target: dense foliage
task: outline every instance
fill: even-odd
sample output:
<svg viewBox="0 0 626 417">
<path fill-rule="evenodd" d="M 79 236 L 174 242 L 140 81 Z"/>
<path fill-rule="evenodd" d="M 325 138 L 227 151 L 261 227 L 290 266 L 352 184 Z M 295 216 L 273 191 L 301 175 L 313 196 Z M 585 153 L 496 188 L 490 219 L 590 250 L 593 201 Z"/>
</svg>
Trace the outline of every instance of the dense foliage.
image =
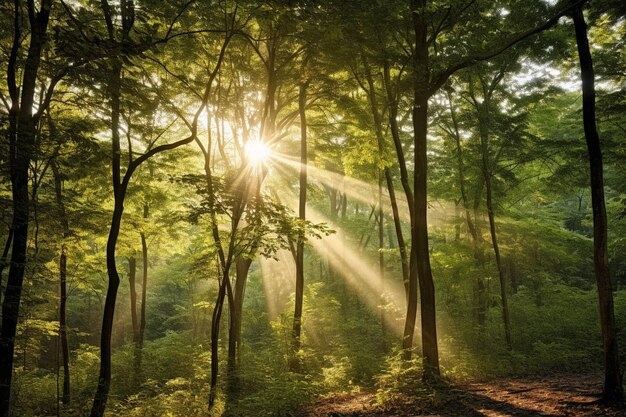
<svg viewBox="0 0 626 417">
<path fill-rule="evenodd" d="M 4 72 L 0 90 L 0 242 L 6 242 L 0 262 L 3 370 L 6 416 L 87 415 L 156 416 L 295 416 L 321 396 L 372 389 L 381 403 L 401 392 L 420 392 L 432 375 L 455 381 L 549 372 L 599 372 L 605 364 L 594 254 L 594 216 L 580 83 L 579 53 L 571 17 L 584 7 L 595 70 L 596 117 L 604 164 L 604 199 L 608 222 L 608 266 L 622 370 L 626 353 L 626 14 L 621 1 L 491 1 L 166 1 L 13 1 L 0 4 L 0 63 Z M 429 339 L 428 275 L 434 282 L 435 339 Z M 419 217 L 421 200 L 428 223 Z"/>
</svg>

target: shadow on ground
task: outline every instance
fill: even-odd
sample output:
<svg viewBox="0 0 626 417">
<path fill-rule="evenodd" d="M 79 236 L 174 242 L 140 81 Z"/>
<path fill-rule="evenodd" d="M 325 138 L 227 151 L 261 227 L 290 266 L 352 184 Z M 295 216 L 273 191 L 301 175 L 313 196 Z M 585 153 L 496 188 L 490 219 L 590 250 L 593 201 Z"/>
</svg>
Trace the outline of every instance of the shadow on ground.
<svg viewBox="0 0 626 417">
<path fill-rule="evenodd" d="M 626 410 L 625 406 L 608 407 L 594 403 L 601 388 L 601 376 L 572 376 L 561 375 L 546 377 L 506 379 L 500 379 L 489 382 L 450 386 L 442 389 L 442 401 L 433 401 L 427 397 L 398 396 L 384 405 L 377 404 L 374 393 L 349 394 L 328 398 L 311 407 L 303 416 L 314 417 L 336 417 L 359 416 L 376 417 L 380 416 L 479 417 L 538 417 L 542 416 L 611 417 L 626 417 Z"/>
</svg>

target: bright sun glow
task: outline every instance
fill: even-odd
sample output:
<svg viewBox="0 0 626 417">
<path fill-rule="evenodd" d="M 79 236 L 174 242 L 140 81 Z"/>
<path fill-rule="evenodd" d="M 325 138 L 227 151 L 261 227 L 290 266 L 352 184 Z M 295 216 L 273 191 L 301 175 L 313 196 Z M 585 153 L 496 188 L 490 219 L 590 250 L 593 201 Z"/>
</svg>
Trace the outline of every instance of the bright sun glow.
<svg viewBox="0 0 626 417">
<path fill-rule="evenodd" d="M 271 151 L 269 147 L 264 143 L 259 140 L 252 140 L 247 142 L 245 149 L 246 158 L 249 160 L 252 165 L 258 165 L 266 163 L 270 157 Z"/>
</svg>

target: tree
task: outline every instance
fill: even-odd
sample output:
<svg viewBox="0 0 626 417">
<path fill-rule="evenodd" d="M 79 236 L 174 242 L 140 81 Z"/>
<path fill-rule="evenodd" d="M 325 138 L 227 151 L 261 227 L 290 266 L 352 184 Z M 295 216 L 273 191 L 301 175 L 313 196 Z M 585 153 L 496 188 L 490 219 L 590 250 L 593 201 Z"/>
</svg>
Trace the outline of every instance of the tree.
<svg viewBox="0 0 626 417">
<path fill-rule="evenodd" d="M 602 399 L 608 402 L 618 401 L 624 398 L 623 379 L 616 333 L 612 287 L 609 274 L 608 258 L 607 219 L 604 192 L 603 163 L 601 146 L 596 124 L 595 99 L 595 84 L 593 62 L 587 36 L 587 27 L 584 17 L 582 5 L 572 11 L 581 72 L 583 103 L 583 122 L 590 167 L 590 181 L 593 217 L 593 232 L 594 242 L 593 251 L 594 266 L 598 290 L 600 310 L 600 320 L 604 351 L 604 360 L 605 376 Z"/>
<path fill-rule="evenodd" d="M 549 18 L 529 28 L 524 28 L 501 40 L 494 40 L 481 33 L 473 33 L 468 37 L 477 36 L 488 42 L 489 48 L 479 47 L 467 55 L 448 64 L 440 57 L 431 55 L 431 46 L 444 29 L 453 28 L 466 18 L 463 6 L 458 9 L 449 8 L 444 14 L 440 24 L 431 33 L 430 30 L 427 2 L 422 0 L 411 0 L 410 5 L 411 10 L 414 52 L 412 54 L 413 102 L 414 163 L 413 188 L 414 195 L 413 210 L 411 215 L 412 251 L 411 258 L 416 260 L 421 301 L 422 347 L 424 359 L 424 376 L 428 379 L 439 375 L 439 357 L 437 339 L 434 286 L 430 264 L 427 217 L 427 154 L 428 102 L 430 97 L 443 86 L 450 76 L 460 70 L 497 56 L 517 43 L 556 24 L 559 18 L 573 7 L 569 2 L 564 5 L 559 4 L 548 13 Z M 409 334 L 414 325 L 414 319 L 417 308 L 417 283 L 410 281 L 405 334 Z M 410 347 L 410 341 L 405 337 L 404 348 Z M 410 351 L 406 350 L 405 357 L 410 357 Z"/>
<path fill-rule="evenodd" d="M 113 23 L 115 17 L 107 1 L 101 3 L 102 12 L 107 28 L 108 39 L 114 45 L 117 52 L 109 61 L 108 76 L 106 80 L 107 92 L 110 103 L 110 121 L 112 152 L 112 174 L 114 206 L 107 245 L 107 260 L 108 286 L 104 309 L 100 346 L 101 352 L 100 374 L 91 412 L 92 417 L 103 416 L 108 396 L 111 378 L 111 339 L 116 298 L 120 280 L 115 257 L 117 240 L 119 235 L 127 190 L 133 174 L 141 164 L 159 153 L 174 149 L 192 142 L 196 138 L 198 121 L 207 104 L 216 71 L 207 81 L 201 99 L 201 103 L 191 122 L 187 122 L 190 133 L 187 137 L 173 142 L 152 147 L 136 158 L 130 153 L 125 173 L 121 168 L 120 124 L 122 89 L 121 90 L 122 72 L 126 56 L 132 51 L 131 31 L 135 21 L 135 7 L 132 1 L 122 0 L 119 17 L 122 23 L 120 32 Z M 232 22 L 228 22 L 229 26 L 224 29 L 226 34 L 224 44 L 227 45 L 232 35 Z M 186 7 L 184 6 L 172 23 L 166 37 L 170 35 L 171 29 Z M 222 61 L 217 60 L 217 69 Z"/>
<path fill-rule="evenodd" d="M 29 196 L 29 166 L 34 155 L 34 145 L 37 125 L 44 111 L 49 104 L 55 86 L 65 74 L 67 69 L 57 75 L 50 83 L 44 99 L 34 112 L 37 85 L 42 56 L 45 46 L 52 4 L 52 0 L 42 0 L 38 11 L 33 1 L 29 1 L 26 6 L 30 33 L 27 56 L 22 73 L 21 88 L 18 87 L 17 79 L 18 73 L 17 63 L 21 48 L 22 22 L 20 1 L 14 1 L 14 14 L 13 41 L 7 71 L 7 82 L 11 102 L 8 133 L 9 139 L 10 171 L 12 190 L 13 217 L 11 226 L 12 244 L 10 267 L 2 307 L 2 326 L 0 334 L 0 355 L 3 359 L 0 366 L 0 416 L 4 417 L 9 415 L 15 337 L 18 320 L 24 274 L 27 260 L 26 256 L 30 207 Z"/>
<path fill-rule="evenodd" d="M 61 253 L 59 257 L 60 292 L 59 313 L 59 335 L 61 343 L 61 349 L 64 373 L 63 382 L 63 394 L 62 398 L 63 404 L 69 404 L 70 400 L 70 380 L 69 357 L 69 350 L 67 336 L 66 307 L 67 301 L 67 265 L 66 244 L 64 240 L 61 246 Z M 62 181 L 57 160 L 51 162 L 54 178 L 56 201 L 61 219 L 63 230 L 63 239 L 69 238 L 70 230 L 65 205 L 63 200 L 62 185 Z"/>
</svg>

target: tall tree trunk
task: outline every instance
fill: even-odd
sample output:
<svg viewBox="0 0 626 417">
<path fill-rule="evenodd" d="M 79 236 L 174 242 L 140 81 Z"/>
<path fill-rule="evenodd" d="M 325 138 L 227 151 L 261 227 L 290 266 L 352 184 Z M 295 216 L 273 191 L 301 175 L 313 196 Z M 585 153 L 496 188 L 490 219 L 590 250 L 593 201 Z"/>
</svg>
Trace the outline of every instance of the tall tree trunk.
<svg viewBox="0 0 626 417">
<path fill-rule="evenodd" d="M 405 293 L 405 297 L 408 297 L 410 268 L 409 267 L 409 259 L 402 229 L 402 225 L 397 202 L 394 185 L 389 167 L 386 167 L 384 171 L 387 189 L 388 190 L 391 206 L 395 233 L 400 254 L 403 282 Z"/>
<path fill-rule="evenodd" d="M 477 106 L 478 116 L 479 130 L 482 158 L 482 169 L 486 195 L 486 206 L 488 215 L 492 245 L 494 252 L 499 279 L 501 300 L 502 316 L 503 321 L 506 345 L 508 350 L 512 350 L 512 345 L 510 325 L 510 317 L 508 303 L 507 284 L 498 244 L 492 193 L 492 170 L 489 158 L 489 115 L 490 97 L 486 96 L 482 104 Z"/>
<path fill-rule="evenodd" d="M 245 289 L 250 267 L 252 263 L 252 259 L 241 256 L 238 256 L 235 260 L 236 275 L 232 302 L 229 332 L 228 363 L 229 370 L 234 370 L 238 362 L 238 355 L 240 351 L 243 308 Z"/>
<path fill-rule="evenodd" d="M 428 27 L 424 17 L 425 0 L 411 0 L 411 6 L 414 32 L 415 36 L 415 50 L 413 58 L 414 84 L 413 110 L 412 114 L 414 134 L 414 209 L 411 217 L 412 239 L 412 252 L 417 270 L 421 300 L 422 350 L 424 361 L 424 379 L 431 379 L 439 376 L 439 360 L 436 321 L 435 290 L 430 263 L 427 216 L 427 146 L 428 100 L 431 93 L 430 89 L 429 46 L 427 40 L 427 33 Z M 407 308 L 407 316 L 405 328 L 405 334 L 413 335 L 415 318 L 417 298 L 416 294 L 409 294 L 411 302 Z M 410 351 L 404 355 L 410 357 Z"/>
<path fill-rule="evenodd" d="M 329 198 L 330 219 L 333 221 L 337 221 L 339 211 L 338 196 L 338 191 L 334 186 L 329 186 L 322 184 Z"/>
<path fill-rule="evenodd" d="M 136 348 L 138 347 L 139 333 L 139 329 L 137 311 L 137 304 L 136 281 L 136 260 L 134 256 L 130 256 L 128 259 L 128 276 L 130 292 L 130 296 L 131 318 L 133 334 L 133 341 Z"/>
<path fill-rule="evenodd" d="M 30 43 L 23 73 L 21 92 L 21 100 L 17 114 L 17 124 L 9 129 L 15 136 L 10 137 L 10 164 L 13 205 L 13 215 L 11 228 L 14 232 L 10 266 L 2 309 L 2 327 L 0 331 L 0 399 L 0 417 L 8 417 L 10 408 L 10 397 L 14 356 L 15 338 L 18 320 L 25 268 L 28 237 L 29 205 L 28 172 L 30 163 L 34 155 L 37 116 L 33 114 L 35 90 L 43 46 L 45 42 L 52 0 L 43 0 L 38 13 L 32 3 L 27 4 L 31 18 Z M 14 40 L 20 37 L 19 22 L 19 3 L 15 0 L 15 25 Z M 16 90 L 15 79 L 9 79 L 9 89 Z M 16 108 L 17 96 L 12 93 L 12 108 Z M 9 71 L 16 71 L 10 64 Z"/>
<path fill-rule="evenodd" d="M 409 282 L 409 262 L 404 239 L 399 211 L 395 193 L 395 189 L 390 168 L 385 164 L 383 171 L 387 190 L 389 195 L 395 231 L 400 252 L 403 283 L 405 290 L 405 296 L 408 296 Z M 376 132 L 378 150 L 382 159 L 384 154 L 385 148 L 382 123 L 382 119 L 375 90 L 375 84 L 366 63 L 366 70 L 367 81 L 369 89 L 368 94 Z M 397 123 L 397 105 L 391 86 L 388 63 L 385 63 L 383 83 L 386 91 L 389 109 L 389 122 L 394 142 L 399 144 L 400 140 Z M 410 192 L 406 199 L 412 199 L 412 195 Z"/>
<path fill-rule="evenodd" d="M 141 374 L 141 366 L 146 324 L 146 314 L 147 294 L 148 272 L 149 266 L 148 247 L 145 233 L 141 232 L 140 235 L 142 247 L 142 282 L 141 305 L 139 322 L 138 343 L 139 352 L 136 358 L 136 368 Z M 148 217 L 147 204 L 144 208 L 144 218 Z"/>
<path fill-rule="evenodd" d="M 608 402 L 622 400 L 624 396 L 623 383 L 623 375 L 621 370 L 614 314 L 613 294 L 608 265 L 607 218 L 605 204 L 603 176 L 603 164 L 600 140 L 596 126 L 595 103 L 595 85 L 593 63 L 589 47 L 587 35 L 587 27 L 582 8 L 574 10 L 573 17 L 579 58 L 581 70 L 583 105 L 583 121 L 590 166 L 590 177 L 594 231 L 594 265 L 598 290 L 600 311 L 600 318 L 604 350 L 604 360 L 605 376 L 603 394 L 603 399 Z"/>
<path fill-rule="evenodd" d="M 97 387 L 91 411 L 91 417 L 99 417 L 103 416 L 107 401 L 110 387 L 111 375 L 111 340 L 116 299 L 120 281 L 115 260 L 116 245 L 120 229 L 123 210 L 123 193 L 115 192 L 115 204 L 106 249 L 108 280 L 108 284 L 104 307 L 100 343 L 100 351 L 101 361 Z"/>
<path fill-rule="evenodd" d="M 384 245 L 384 216 L 382 192 L 383 188 L 383 172 L 379 167 L 378 172 L 378 241 L 379 263 L 379 307 L 381 324 L 383 335 L 385 335 L 386 329 L 384 317 L 385 312 L 384 299 L 385 301 L 384 293 L 385 289 L 384 282 L 385 275 L 384 272 L 385 268 L 384 251 L 383 253 Z M 383 344 L 384 346 L 384 339 Z"/>
<path fill-rule="evenodd" d="M 63 240 L 59 260 L 60 282 L 59 322 L 59 334 L 64 372 L 62 402 L 67 405 L 70 401 L 70 380 L 69 357 L 69 350 L 67 336 L 66 311 L 67 293 L 67 268 L 66 241 L 70 234 L 69 223 L 62 193 L 62 182 L 58 166 L 56 161 L 52 161 L 51 165 L 54 178 L 56 202 L 59 210 L 63 231 Z"/>
<path fill-rule="evenodd" d="M 230 285 L 229 271 L 230 263 L 228 263 L 226 268 L 222 272 L 222 276 L 215 305 L 212 316 L 211 335 L 211 373 L 210 382 L 209 405 L 209 409 L 213 407 L 217 394 L 217 381 L 219 369 L 219 338 L 220 322 L 227 289 L 227 285 Z"/>
<path fill-rule="evenodd" d="M 300 165 L 299 188 L 299 218 L 304 221 L 306 217 L 307 179 L 307 166 L 308 162 L 307 143 L 307 126 L 306 111 L 307 91 L 308 81 L 300 83 L 298 105 L 299 105 L 300 127 L 301 140 L 300 141 L 300 155 L 301 161 Z M 295 304 L 293 330 L 293 349 L 295 353 L 300 349 L 301 341 L 302 312 L 303 308 L 304 276 L 304 236 L 299 234 L 296 250 L 296 275 Z M 331 206 L 336 203 L 331 200 Z M 336 190 L 334 195 L 336 196 Z"/>
<path fill-rule="evenodd" d="M 141 380 L 140 376 L 141 370 L 141 355 L 140 328 L 137 310 L 136 274 L 137 267 L 136 266 L 136 258 L 132 256 L 128 258 L 129 266 L 129 279 L 130 289 L 131 311 L 131 317 L 133 332 L 133 361 L 134 373 L 133 378 L 135 387 L 139 386 Z"/>
<path fill-rule="evenodd" d="M 457 167 L 458 180 L 460 189 L 462 206 L 464 210 L 465 217 L 469 232 L 475 245 L 477 244 L 477 239 L 476 230 L 470 214 L 466 188 L 465 171 L 465 167 L 463 159 L 463 152 L 461 142 L 460 130 L 458 121 L 452 100 L 452 96 L 451 91 L 447 90 L 447 94 L 450 113 L 453 124 L 453 137 L 455 141 L 455 152 Z"/>
<path fill-rule="evenodd" d="M 502 314 L 506 344 L 508 350 L 512 350 L 512 345 L 510 325 L 510 319 L 508 303 L 507 284 L 501 259 L 497 236 L 494 211 L 493 209 L 491 181 L 491 174 L 489 171 L 485 171 L 486 204 L 487 208 L 490 227 L 490 232 L 499 278 L 501 300 Z M 489 169 L 484 167 L 485 161 L 483 161 L 483 169 Z M 487 158 L 483 153 L 483 159 Z"/>
<path fill-rule="evenodd" d="M 367 61 L 364 57 L 363 60 L 367 84 L 366 92 L 368 96 L 372 113 L 377 141 L 378 153 L 377 175 L 378 189 L 378 200 L 377 204 L 378 208 L 377 222 L 378 230 L 379 279 L 379 311 L 383 335 L 385 334 L 384 309 L 384 255 L 383 251 L 384 245 L 384 226 L 382 194 L 383 186 L 383 171 L 388 170 L 384 158 L 384 139 L 382 129 L 382 122 L 378 102 L 376 95 L 376 87 Z"/>
<path fill-rule="evenodd" d="M 405 279 L 405 291 L 407 306 L 407 312 L 402 341 L 403 357 L 406 360 L 410 360 L 412 353 L 413 341 L 416 321 L 417 305 L 418 271 L 417 272 L 416 242 L 414 239 L 415 221 L 415 199 L 410 185 L 406 161 L 401 141 L 397 118 L 398 100 L 397 95 L 393 90 L 391 80 L 389 63 L 385 61 L 384 70 L 384 83 L 388 101 L 389 109 L 388 113 L 389 119 L 389 124 L 399 166 L 401 183 L 403 188 L 409 209 L 412 242 L 408 256 L 408 266 L 405 262 L 404 267 L 408 267 L 408 274 L 404 270 L 403 273 L 409 279 Z M 397 214 L 394 211 L 394 222 L 398 238 L 402 236 L 400 223 L 396 219 Z M 386 175 L 388 184 L 389 184 L 390 175 Z M 406 255 L 406 248 L 404 251 Z"/>
<path fill-rule="evenodd" d="M 486 193 L 485 199 L 489 222 L 491 239 L 498 272 L 501 299 L 502 315 L 506 345 L 508 350 L 512 349 L 507 287 L 508 287 L 499 249 L 493 204 L 493 196 L 492 179 L 494 175 L 495 162 L 490 160 L 490 133 L 492 101 L 493 95 L 508 69 L 508 63 L 505 63 L 488 82 L 483 77 L 479 77 L 482 94 L 482 101 L 478 100 L 474 93 L 474 81 L 470 77 L 469 86 L 469 94 L 475 108 L 478 124 L 483 180 Z M 478 282 L 479 308 L 481 308 L 481 294 L 484 289 L 484 283 Z M 478 242 L 475 242 L 475 257 L 478 258 Z M 479 310 L 479 324 L 481 320 L 481 313 Z"/>
<path fill-rule="evenodd" d="M 110 388 L 111 374 L 111 339 L 117 294 L 120 280 L 115 258 L 117 242 L 119 235 L 124 207 L 126 188 L 120 180 L 121 172 L 121 155 L 119 130 L 120 126 L 120 107 L 122 63 L 120 59 L 114 59 L 109 80 L 109 91 L 111 115 L 112 155 L 112 176 L 114 200 L 114 208 L 106 248 L 106 259 L 108 279 L 108 284 L 104 307 L 100 343 L 100 369 L 96 391 L 91 411 L 91 417 L 102 417 L 105 409 Z"/>
<path fill-rule="evenodd" d="M 415 104 L 413 112 L 413 123 L 415 138 L 414 207 L 414 218 L 412 228 L 412 239 L 415 249 L 414 254 L 417 270 L 421 302 L 420 306 L 422 331 L 422 348 L 424 360 L 424 378 L 430 379 L 439 375 L 439 365 L 438 346 L 436 326 L 435 291 L 431 268 L 428 236 L 427 213 L 427 123 L 428 99 L 421 96 L 418 90 L 415 96 Z M 407 319 L 407 324 L 411 325 L 410 320 Z"/>
<path fill-rule="evenodd" d="M 69 350 L 67 336 L 66 311 L 67 293 L 67 260 L 65 246 L 63 246 L 59 261 L 60 273 L 60 295 L 59 318 L 59 334 L 61 342 L 61 349 L 64 372 L 62 402 L 66 405 L 70 403 L 70 380 L 69 357 Z"/>
</svg>

